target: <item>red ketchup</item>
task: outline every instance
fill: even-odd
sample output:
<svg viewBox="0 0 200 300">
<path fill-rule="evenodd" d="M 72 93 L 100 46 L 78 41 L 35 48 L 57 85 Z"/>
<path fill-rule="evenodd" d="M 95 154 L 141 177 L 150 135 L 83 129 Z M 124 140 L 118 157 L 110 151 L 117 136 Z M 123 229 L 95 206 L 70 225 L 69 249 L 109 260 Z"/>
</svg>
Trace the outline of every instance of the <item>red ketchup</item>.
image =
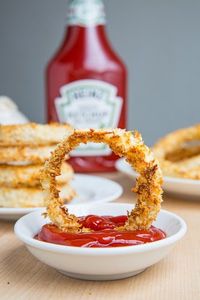
<svg viewBox="0 0 200 300">
<path fill-rule="evenodd" d="M 110 216 L 103 216 L 89 215 L 84 217 L 80 217 L 79 220 L 82 225 L 93 230 L 92 232 L 84 233 L 69 233 L 63 232 L 54 225 L 50 224 L 44 225 L 39 233 L 36 237 L 38 240 L 51 243 L 69 246 L 84 247 L 94 248 L 119 247 L 127 246 L 136 245 L 153 242 L 159 240 L 163 239 L 167 236 L 163 231 L 153 226 L 151 226 L 149 230 L 120 231 L 116 230 L 116 226 L 123 226 L 127 220 L 127 216 L 123 215 L 114 217 Z"/>
<path fill-rule="evenodd" d="M 69 2 L 69 6 L 67 19 L 68 25 L 63 42 L 57 52 L 47 66 L 46 75 L 47 113 L 49 121 L 69 122 L 74 128 L 126 128 L 126 90 L 127 72 L 124 64 L 112 48 L 107 37 L 105 29 L 105 15 L 103 1 L 99 0 L 87 0 L 81 1 L 73 0 Z M 72 155 L 70 162 L 76 172 L 84 172 L 115 171 L 114 165 L 117 158 L 106 145 L 89 143 L 81 146 L 71 153 Z"/>
</svg>

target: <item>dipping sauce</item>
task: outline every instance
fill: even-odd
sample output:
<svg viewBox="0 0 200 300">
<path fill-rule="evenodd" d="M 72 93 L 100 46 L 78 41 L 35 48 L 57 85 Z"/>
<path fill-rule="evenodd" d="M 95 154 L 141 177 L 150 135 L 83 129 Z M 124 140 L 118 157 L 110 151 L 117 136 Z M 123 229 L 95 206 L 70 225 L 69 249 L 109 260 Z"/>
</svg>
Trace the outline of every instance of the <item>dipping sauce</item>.
<svg viewBox="0 0 200 300">
<path fill-rule="evenodd" d="M 83 227 L 91 228 L 92 232 L 84 233 L 67 233 L 60 230 L 59 228 L 52 224 L 48 224 L 44 225 L 39 233 L 35 238 L 41 241 L 57 244 L 69 246 L 84 247 L 95 248 L 116 247 L 120 247 L 143 244 L 152 242 L 166 238 L 166 234 L 161 230 L 153 226 L 149 227 L 151 228 L 147 230 L 122 231 L 118 231 L 116 227 L 124 225 L 127 220 L 127 215 L 115 216 L 107 216 L 87 215 L 89 216 L 80 217 L 79 220 Z"/>
</svg>

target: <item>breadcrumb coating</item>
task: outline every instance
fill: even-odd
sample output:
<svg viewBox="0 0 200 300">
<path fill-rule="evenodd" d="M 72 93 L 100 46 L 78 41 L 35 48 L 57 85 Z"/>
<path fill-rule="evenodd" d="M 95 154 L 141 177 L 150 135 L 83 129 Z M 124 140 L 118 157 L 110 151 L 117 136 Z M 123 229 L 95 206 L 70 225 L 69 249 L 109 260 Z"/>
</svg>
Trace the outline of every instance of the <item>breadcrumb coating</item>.
<svg viewBox="0 0 200 300">
<path fill-rule="evenodd" d="M 54 123 L 48 124 L 26 123 L 25 124 L 9 125 L 0 125 L 0 146 L 30 146 L 28 147 L 35 146 L 44 146 L 49 145 L 56 144 L 61 141 L 64 137 L 68 135 L 73 131 L 72 127 L 68 124 Z"/>
<path fill-rule="evenodd" d="M 15 162 L 23 164 L 43 164 L 49 157 L 51 153 L 55 148 L 55 144 L 54 146 L 43 146 L 37 147 L 21 146 L 17 147 L 19 146 L 0 147 L 0 164 L 11 164 Z"/>
<path fill-rule="evenodd" d="M 87 129 L 79 130 L 74 130 L 72 134 L 63 140 L 52 153 L 50 158 L 46 162 L 41 174 L 41 181 L 46 201 L 47 210 L 47 214 L 52 222 L 59 227 L 62 231 L 73 232 L 88 231 L 88 228 L 82 228 L 76 216 L 69 213 L 67 208 L 62 205 L 64 205 L 63 201 L 59 196 L 56 184 L 56 176 L 59 176 L 61 171 L 61 166 L 66 154 L 67 154 L 82 143 L 92 142 L 99 143 L 106 143 L 115 154 L 125 158 L 128 163 L 140 174 L 136 182 L 136 186 L 133 190 L 137 195 L 137 202 L 132 211 L 128 213 L 128 220 L 124 226 L 117 229 L 122 230 L 148 229 L 152 223 L 156 218 L 161 206 L 162 196 L 162 174 L 158 162 L 154 157 L 152 152 L 150 150 L 143 142 L 141 136 L 137 131 L 133 132 L 120 129 L 102 130 Z"/>
<path fill-rule="evenodd" d="M 5 187 L 1 187 L 0 190 L 0 207 L 25 208 L 44 207 L 45 205 L 45 201 L 43 192 L 41 188 L 29 187 L 13 188 Z M 76 194 L 72 187 L 70 185 L 66 184 L 59 187 L 60 192 L 60 196 L 61 198 L 64 203 L 68 203 L 74 198 Z"/>
<path fill-rule="evenodd" d="M 191 127 L 187 128 L 180 129 L 170 133 L 164 137 L 159 140 L 154 146 L 152 150 L 159 161 L 162 170 L 164 175 L 174 177 L 194 179 L 199 180 L 200 178 L 200 147 L 199 143 L 200 139 L 200 123 Z"/>
<path fill-rule="evenodd" d="M 18 166 L 20 165 L 0 165 L 0 189 L 2 186 L 5 187 L 17 188 L 22 187 L 41 187 L 40 178 L 40 173 L 43 166 L 44 165 L 24 165 Z M 65 161 L 62 165 L 61 172 L 62 173 L 57 179 L 58 184 L 60 185 L 68 183 L 73 177 L 73 170 L 71 166 L 67 163 Z"/>
</svg>

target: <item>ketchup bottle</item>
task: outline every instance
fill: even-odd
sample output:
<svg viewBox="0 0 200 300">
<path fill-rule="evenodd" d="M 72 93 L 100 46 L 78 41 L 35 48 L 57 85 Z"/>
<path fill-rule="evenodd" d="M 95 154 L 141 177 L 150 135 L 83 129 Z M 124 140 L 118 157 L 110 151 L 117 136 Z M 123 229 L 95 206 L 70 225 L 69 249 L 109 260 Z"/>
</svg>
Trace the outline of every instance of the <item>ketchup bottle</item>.
<svg viewBox="0 0 200 300">
<path fill-rule="evenodd" d="M 47 100 L 48 122 L 52 121 L 67 122 L 76 128 L 113 128 L 117 127 L 122 128 L 126 128 L 126 90 L 127 72 L 124 64 L 111 47 L 105 31 L 105 18 L 104 5 L 101 0 L 71 0 L 69 4 L 67 19 L 68 26 L 65 35 L 64 39 L 58 51 L 48 64 L 46 72 L 46 82 Z M 76 172 L 84 172 L 115 171 L 115 162 L 117 158 L 105 144 L 99 144 L 89 143 L 81 146 L 71 153 L 71 157 L 70 162 Z"/>
</svg>

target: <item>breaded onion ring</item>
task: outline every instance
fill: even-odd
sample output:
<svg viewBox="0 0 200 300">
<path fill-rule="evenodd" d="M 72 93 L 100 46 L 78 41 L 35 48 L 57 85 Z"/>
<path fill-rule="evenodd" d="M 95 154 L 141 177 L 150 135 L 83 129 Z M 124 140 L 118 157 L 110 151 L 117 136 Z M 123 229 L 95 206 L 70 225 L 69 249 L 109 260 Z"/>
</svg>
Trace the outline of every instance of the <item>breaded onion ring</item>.
<svg viewBox="0 0 200 300">
<path fill-rule="evenodd" d="M 184 159 L 173 164 L 174 165 L 169 167 L 169 164 L 163 162 L 163 164 L 161 161 L 161 165 L 164 165 L 164 171 L 167 176 L 177 177 L 182 178 L 187 178 L 191 179 L 198 180 L 200 179 L 200 155 L 196 155 L 196 156 L 188 158 L 189 159 Z"/>
<path fill-rule="evenodd" d="M 49 157 L 51 152 L 55 149 L 55 144 L 54 146 L 50 146 L 32 147 L 31 148 L 26 146 L 16 147 L 18 146 L 12 147 L 0 147 L 0 164 L 12 164 L 13 162 L 25 164 L 43 164 Z"/>
<path fill-rule="evenodd" d="M 19 165 L 21 166 L 15 165 L 0 165 L 0 188 L 3 187 L 17 188 L 22 187 L 41 187 L 40 180 L 40 172 L 43 166 L 44 165 Z M 62 165 L 61 172 L 62 174 L 57 179 L 58 184 L 60 185 L 68 183 L 71 180 L 73 176 L 73 170 L 71 166 L 65 162 Z"/>
<path fill-rule="evenodd" d="M 22 208 L 40 207 L 44 207 L 45 205 L 44 196 L 43 192 L 41 188 L 29 187 L 15 188 L 1 187 L 0 190 L 0 207 L 6 207 L 17 208 L 24 207 Z M 61 191 L 60 194 L 62 201 L 68 203 L 74 198 L 76 194 L 72 187 L 70 185 L 66 184 L 59 187 Z"/>
<path fill-rule="evenodd" d="M 45 194 L 47 213 L 52 222 L 62 230 L 69 232 L 77 232 L 87 230 L 87 228 L 82 228 L 76 216 L 68 213 L 68 209 L 63 206 L 64 202 L 60 199 L 56 184 L 56 176 L 60 175 L 61 170 L 61 166 L 66 154 L 77 147 L 81 143 L 93 142 L 98 143 L 106 143 L 113 151 L 117 155 L 124 156 L 129 163 L 140 175 L 136 183 L 134 190 L 137 194 L 137 202 L 134 209 L 128 214 L 128 220 L 124 227 L 119 228 L 119 230 L 126 230 L 145 229 L 149 228 L 152 223 L 156 218 L 159 211 L 162 199 L 162 191 L 161 187 L 162 181 L 162 175 L 157 160 L 155 160 L 152 153 L 149 149 L 143 142 L 141 136 L 138 132 L 131 132 L 120 129 L 108 130 L 99 130 L 88 129 L 84 130 L 76 130 L 67 138 L 60 143 L 52 153 L 50 159 L 46 162 L 42 172 L 41 181 Z"/>
<path fill-rule="evenodd" d="M 54 123 L 48 124 L 24 123 L 26 124 L 8 125 L 0 125 L 0 146 L 40 146 L 56 144 L 62 140 L 65 136 L 70 134 L 73 131 L 71 125 L 67 124 Z"/>
<path fill-rule="evenodd" d="M 173 150 L 168 153 L 166 153 L 166 159 L 172 162 L 177 162 L 185 160 L 193 157 L 200 154 L 200 145 L 192 145 L 189 144 L 182 146 L 174 151 Z"/>
<path fill-rule="evenodd" d="M 164 175 L 174 177 L 180 177 L 194 179 L 200 179 L 199 167 L 200 165 L 200 146 L 195 144 L 200 141 L 200 124 L 195 125 L 195 126 L 178 130 L 170 133 L 161 139 L 156 143 L 152 149 L 159 162 Z"/>
</svg>

